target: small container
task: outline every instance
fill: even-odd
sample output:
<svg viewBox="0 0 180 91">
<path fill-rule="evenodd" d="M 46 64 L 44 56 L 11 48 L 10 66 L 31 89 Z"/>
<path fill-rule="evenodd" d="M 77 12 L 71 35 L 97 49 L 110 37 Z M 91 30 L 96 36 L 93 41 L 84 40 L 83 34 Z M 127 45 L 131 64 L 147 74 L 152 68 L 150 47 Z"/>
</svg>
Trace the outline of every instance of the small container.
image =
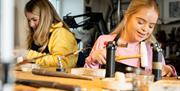
<svg viewBox="0 0 180 91">
<path fill-rule="evenodd" d="M 148 90 L 150 85 L 154 82 L 154 75 L 136 75 L 136 77 L 134 79 L 135 88 L 133 89 L 136 91 L 150 91 Z"/>
<path fill-rule="evenodd" d="M 24 64 L 20 66 L 20 70 L 24 72 L 31 72 L 33 68 L 34 69 L 39 69 L 41 67 L 37 64 L 27 63 L 25 64 Z"/>
</svg>

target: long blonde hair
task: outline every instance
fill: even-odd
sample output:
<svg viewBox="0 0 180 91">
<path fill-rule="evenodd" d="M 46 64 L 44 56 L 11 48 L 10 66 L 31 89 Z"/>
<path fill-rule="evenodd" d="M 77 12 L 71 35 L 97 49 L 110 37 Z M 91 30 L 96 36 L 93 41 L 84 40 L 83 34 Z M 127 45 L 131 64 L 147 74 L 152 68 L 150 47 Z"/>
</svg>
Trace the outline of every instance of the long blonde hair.
<svg viewBox="0 0 180 91">
<path fill-rule="evenodd" d="M 25 13 L 28 12 L 30 12 L 34 14 L 39 15 L 40 18 L 39 23 L 39 24 L 36 31 L 33 31 L 30 27 L 29 25 L 29 31 L 30 29 L 28 37 L 28 48 L 32 48 L 31 47 L 33 40 L 36 45 L 40 46 L 41 47 L 37 50 L 41 52 L 46 48 L 47 44 L 48 46 L 50 31 L 49 33 L 49 29 L 50 29 L 52 24 L 57 24 L 55 23 L 61 22 L 63 23 L 63 27 L 67 29 L 68 31 L 69 29 L 69 27 L 61 20 L 52 4 L 48 1 L 50 0 L 30 0 L 25 6 Z"/>
<path fill-rule="evenodd" d="M 126 24 L 128 20 L 131 16 L 139 11 L 141 11 L 139 10 L 145 7 L 151 8 L 152 7 L 155 9 L 158 15 L 158 17 L 160 13 L 158 5 L 157 6 L 156 0 L 131 0 L 131 2 L 128 7 L 124 15 L 124 17 L 120 23 L 119 23 L 115 29 L 111 34 L 119 34 L 120 32 L 120 34 L 127 29 L 124 28 L 126 28 Z M 154 35 L 149 36 L 151 37 Z"/>
</svg>

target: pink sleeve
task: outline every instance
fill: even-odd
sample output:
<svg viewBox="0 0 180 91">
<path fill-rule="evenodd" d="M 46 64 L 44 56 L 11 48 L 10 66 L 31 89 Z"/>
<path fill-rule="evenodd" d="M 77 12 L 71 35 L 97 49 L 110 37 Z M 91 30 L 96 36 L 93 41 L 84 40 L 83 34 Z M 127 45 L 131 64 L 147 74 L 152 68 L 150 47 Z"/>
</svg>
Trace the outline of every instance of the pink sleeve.
<svg viewBox="0 0 180 91">
<path fill-rule="evenodd" d="M 101 65 L 93 59 L 92 60 L 92 56 L 90 55 L 92 55 L 94 51 L 101 49 L 103 49 L 105 46 L 105 42 L 107 42 L 113 40 L 116 35 L 103 35 L 99 36 L 94 45 L 92 49 L 90 54 L 89 55 L 86 59 L 87 60 L 84 60 L 89 62 L 90 61 L 94 61 L 90 63 L 85 62 L 85 63 L 84 67 L 89 68 L 100 68 Z"/>
<path fill-rule="evenodd" d="M 172 65 L 168 65 L 166 65 L 171 67 L 169 68 L 171 68 L 173 72 L 172 71 L 172 76 L 177 76 L 177 73 L 175 67 Z"/>
<path fill-rule="evenodd" d="M 146 67 L 146 71 L 151 71 L 152 69 L 152 65 L 153 57 L 152 53 L 153 55 L 152 51 L 152 47 L 149 45 L 147 45 L 147 49 L 149 54 L 148 53 L 149 57 L 148 55 L 149 63 L 149 65 L 147 69 Z M 167 66 L 171 66 L 169 67 L 171 68 L 173 72 L 172 71 L 173 76 L 177 76 L 177 73 L 175 67 L 171 65 L 166 65 L 165 60 L 163 55 L 162 62 L 162 64 Z"/>
<path fill-rule="evenodd" d="M 171 68 L 172 72 L 171 71 L 172 75 L 173 76 L 177 76 L 177 73 L 175 67 L 172 65 L 168 65 L 170 64 L 166 65 L 164 56 L 163 55 L 162 62 L 164 66 L 169 66 Z"/>
<path fill-rule="evenodd" d="M 99 36 L 94 45 L 89 55 L 86 59 L 85 61 L 91 61 L 95 61 L 93 62 L 89 63 L 85 62 L 85 63 L 84 67 L 87 68 L 99 68 L 100 66 L 100 64 L 98 63 L 96 63 L 95 60 L 93 60 L 91 54 L 98 49 L 102 49 L 103 48 L 103 44 L 102 41 L 103 43 L 103 38 L 102 37 L 104 36 Z"/>
</svg>

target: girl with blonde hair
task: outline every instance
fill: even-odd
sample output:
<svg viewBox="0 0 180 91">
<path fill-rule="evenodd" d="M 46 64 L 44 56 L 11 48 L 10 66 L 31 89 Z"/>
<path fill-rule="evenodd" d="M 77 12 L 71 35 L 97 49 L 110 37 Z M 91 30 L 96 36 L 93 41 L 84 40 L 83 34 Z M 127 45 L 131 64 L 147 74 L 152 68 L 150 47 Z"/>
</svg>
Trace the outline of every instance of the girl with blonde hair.
<svg viewBox="0 0 180 91">
<path fill-rule="evenodd" d="M 145 69 L 145 73 L 149 74 L 152 70 L 152 54 L 153 56 L 152 48 L 150 42 L 155 41 L 153 38 L 152 32 L 153 32 L 159 16 L 159 9 L 157 4 L 155 0 L 131 0 L 131 2 L 126 11 L 123 19 L 120 23 L 112 33 L 108 35 L 103 35 L 98 38 L 90 54 L 86 59 L 86 63 L 85 63 L 84 67 L 91 68 L 99 68 L 104 64 L 106 64 L 106 46 L 105 44 L 109 41 L 115 41 L 117 45 L 117 50 L 116 48 L 115 56 L 128 57 L 128 56 L 137 55 L 142 55 L 140 50 L 141 45 L 140 47 L 142 41 L 145 41 L 145 44 L 147 52 L 147 57 L 148 61 L 146 66 Z M 126 72 L 126 67 L 130 67 L 137 68 L 141 67 L 141 61 L 139 57 L 135 57 L 135 58 L 124 59 L 120 60 L 116 60 L 115 68 L 117 72 L 118 71 Z M 165 61 L 163 59 L 163 66 L 162 75 L 165 76 L 175 76 L 176 74 L 175 68 L 169 65 L 165 65 Z"/>
<path fill-rule="evenodd" d="M 40 58 L 36 60 L 32 60 L 37 64 L 38 64 L 42 66 L 58 66 L 58 61 L 57 57 L 60 56 L 64 55 L 77 50 L 78 49 L 77 44 L 75 37 L 71 31 L 70 33 L 68 26 L 61 20 L 56 11 L 52 5 L 49 1 L 50 0 L 30 0 L 25 6 L 25 15 L 27 19 L 29 27 L 28 45 L 28 49 L 29 49 L 27 53 L 26 58 L 29 59 L 40 56 L 48 54 L 50 54 L 50 55 Z M 61 60 L 63 67 L 68 68 L 75 67 L 77 62 L 77 55 L 71 55 L 71 56 L 63 58 Z"/>
</svg>

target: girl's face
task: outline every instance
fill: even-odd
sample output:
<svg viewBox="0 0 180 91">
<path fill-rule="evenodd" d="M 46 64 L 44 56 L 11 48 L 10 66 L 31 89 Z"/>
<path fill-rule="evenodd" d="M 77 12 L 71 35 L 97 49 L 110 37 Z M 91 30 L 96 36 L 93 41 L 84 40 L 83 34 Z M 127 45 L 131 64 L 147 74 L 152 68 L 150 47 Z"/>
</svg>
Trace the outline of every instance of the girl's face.
<svg viewBox="0 0 180 91">
<path fill-rule="evenodd" d="M 129 41 L 134 42 L 139 42 L 148 38 L 153 31 L 158 18 L 158 15 L 156 11 L 152 8 L 142 8 L 142 9 L 128 18 L 126 28 L 128 39 Z"/>
<path fill-rule="evenodd" d="M 30 12 L 26 12 L 26 16 L 28 21 L 29 26 L 33 29 L 34 32 L 36 30 L 39 24 L 39 16 Z"/>
</svg>

